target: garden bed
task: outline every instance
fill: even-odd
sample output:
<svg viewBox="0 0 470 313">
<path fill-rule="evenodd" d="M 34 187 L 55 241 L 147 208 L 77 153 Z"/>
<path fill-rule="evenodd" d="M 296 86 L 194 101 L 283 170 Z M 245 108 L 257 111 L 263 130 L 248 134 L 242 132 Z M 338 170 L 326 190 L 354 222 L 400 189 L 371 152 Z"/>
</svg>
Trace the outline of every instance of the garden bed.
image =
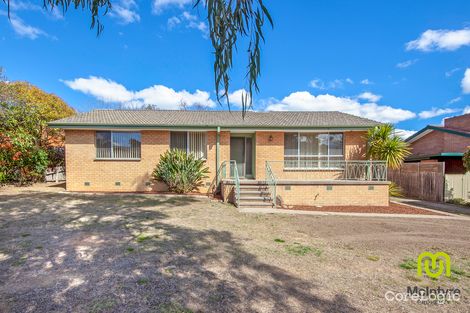
<svg viewBox="0 0 470 313">
<path fill-rule="evenodd" d="M 391 202 L 389 206 L 298 206 L 286 207 L 282 209 L 295 210 L 311 211 L 330 212 L 357 213 L 371 213 L 394 214 L 407 214 L 430 215 L 446 215 L 440 213 L 429 210 L 401 204 Z"/>
</svg>

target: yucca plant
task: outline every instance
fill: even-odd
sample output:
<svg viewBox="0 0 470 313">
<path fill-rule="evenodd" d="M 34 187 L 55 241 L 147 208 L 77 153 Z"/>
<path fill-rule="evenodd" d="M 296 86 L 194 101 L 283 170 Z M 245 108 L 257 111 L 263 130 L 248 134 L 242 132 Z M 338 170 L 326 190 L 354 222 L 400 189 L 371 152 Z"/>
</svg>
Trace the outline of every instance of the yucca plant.
<svg viewBox="0 0 470 313">
<path fill-rule="evenodd" d="M 402 188 L 395 183 L 393 182 L 391 182 L 389 186 L 389 196 L 394 197 L 404 197 Z"/>
<path fill-rule="evenodd" d="M 389 124 L 381 124 L 383 125 L 376 126 L 368 130 L 366 137 L 367 143 L 367 156 L 372 159 L 386 161 L 388 167 L 392 169 L 396 169 L 400 167 L 406 156 L 411 155 L 409 144 L 402 139 L 402 138 L 395 134 L 395 129 L 393 125 Z"/>
<path fill-rule="evenodd" d="M 208 177 L 209 169 L 205 165 L 205 160 L 198 159 L 192 154 L 188 154 L 185 152 L 177 149 L 173 149 L 165 152 L 160 158 L 160 160 L 153 173 L 153 179 L 166 183 L 170 191 L 178 193 L 187 193 L 193 191 L 203 184 L 203 180 Z"/>
</svg>

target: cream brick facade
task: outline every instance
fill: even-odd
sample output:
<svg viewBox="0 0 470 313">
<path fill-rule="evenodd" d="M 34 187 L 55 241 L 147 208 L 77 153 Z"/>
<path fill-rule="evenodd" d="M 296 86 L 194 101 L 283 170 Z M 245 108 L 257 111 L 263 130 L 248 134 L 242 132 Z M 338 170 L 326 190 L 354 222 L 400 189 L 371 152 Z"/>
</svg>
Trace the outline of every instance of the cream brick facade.
<svg viewBox="0 0 470 313">
<path fill-rule="evenodd" d="M 116 160 L 96 160 L 95 131 L 91 130 L 69 130 L 65 132 L 66 140 L 66 154 L 67 190 L 72 191 L 101 192 L 165 192 L 167 188 L 163 183 L 153 182 L 151 175 L 162 153 L 168 150 L 170 145 L 170 132 L 166 130 L 141 130 L 141 159 L 136 161 Z M 278 199 L 285 205 L 343 205 L 347 204 L 358 205 L 388 205 L 388 193 L 387 184 L 376 185 L 371 189 L 366 185 L 355 184 L 341 185 L 334 185 L 333 190 L 327 190 L 325 185 L 316 184 L 310 185 L 292 185 L 289 189 L 278 185 Z M 265 167 L 266 161 L 280 161 L 271 163 L 277 179 L 284 180 L 332 180 L 340 177 L 341 171 L 291 171 L 283 169 L 284 149 L 284 133 L 280 131 L 259 131 L 254 134 L 255 150 L 255 179 L 260 180 L 265 179 Z M 198 192 L 205 192 L 215 190 L 217 137 L 217 131 L 207 131 L 207 164 L 210 172 L 209 177 Z M 356 160 L 365 158 L 365 145 L 364 132 L 351 132 L 344 132 L 344 149 L 345 159 Z M 220 146 L 219 166 L 224 161 L 230 161 L 230 131 L 220 131 Z M 231 192 L 231 186 L 225 186 L 223 194 L 226 199 Z"/>
</svg>

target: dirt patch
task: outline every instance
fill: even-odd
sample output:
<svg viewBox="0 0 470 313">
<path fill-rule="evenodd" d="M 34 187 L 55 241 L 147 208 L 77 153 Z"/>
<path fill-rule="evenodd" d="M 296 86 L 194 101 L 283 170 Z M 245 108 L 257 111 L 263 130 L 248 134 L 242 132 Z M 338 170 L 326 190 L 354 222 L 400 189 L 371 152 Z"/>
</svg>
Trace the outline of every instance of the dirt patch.
<svg viewBox="0 0 470 313">
<path fill-rule="evenodd" d="M 443 214 L 402 204 L 392 203 L 388 206 L 323 206 L 319 207 L 315 206 L 297 206 L 285 208 L 285 209 L 292 210 L 316 211 L 323 212 L 332 212 L 355 213 L 370 213 L 393 214 L 434 215 L 439 215 L 443 216 L 446 214 Z"/>
<path fill-rule="evenodd" d="M 444 312 L 468 312 L 470 281 L 470 222 L 466 220 L 415 218 L 286 215 L 282 214 L 242 214 L 233 206 L 203 198 L 134 194 L 80 194 L 63 192 L 59 187 L 41 185 L 32 187 L 0 189 L 0 312 L 267 312 Z M 460 304 L 430 305 L 407 302 L 388 302 L 384 296 L 387 291 L 406 292 L 407 286 L 453 288 L 463 290 Z M 413 261 L 423 251 L 444 251 L 450 255 L 453 269 L 452 277 L 443 277 L 436 281 L 426 277 L 417 277 Z"/>
</svg>

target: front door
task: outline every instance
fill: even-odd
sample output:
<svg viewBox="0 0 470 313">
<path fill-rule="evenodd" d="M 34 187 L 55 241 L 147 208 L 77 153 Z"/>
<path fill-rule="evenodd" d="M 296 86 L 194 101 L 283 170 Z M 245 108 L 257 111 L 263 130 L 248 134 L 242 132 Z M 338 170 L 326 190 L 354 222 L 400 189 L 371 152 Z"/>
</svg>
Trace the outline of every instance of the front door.
<svg viewBox="0 0 470 313">
<path fill-rule="evenodd" d="M 240 177 L 253 177 L 253 154 L 252 137 L 231 137 L 230 142 L 230 159 L 236 161 L 237 165 L 238 172 Z"/>
</svg>

